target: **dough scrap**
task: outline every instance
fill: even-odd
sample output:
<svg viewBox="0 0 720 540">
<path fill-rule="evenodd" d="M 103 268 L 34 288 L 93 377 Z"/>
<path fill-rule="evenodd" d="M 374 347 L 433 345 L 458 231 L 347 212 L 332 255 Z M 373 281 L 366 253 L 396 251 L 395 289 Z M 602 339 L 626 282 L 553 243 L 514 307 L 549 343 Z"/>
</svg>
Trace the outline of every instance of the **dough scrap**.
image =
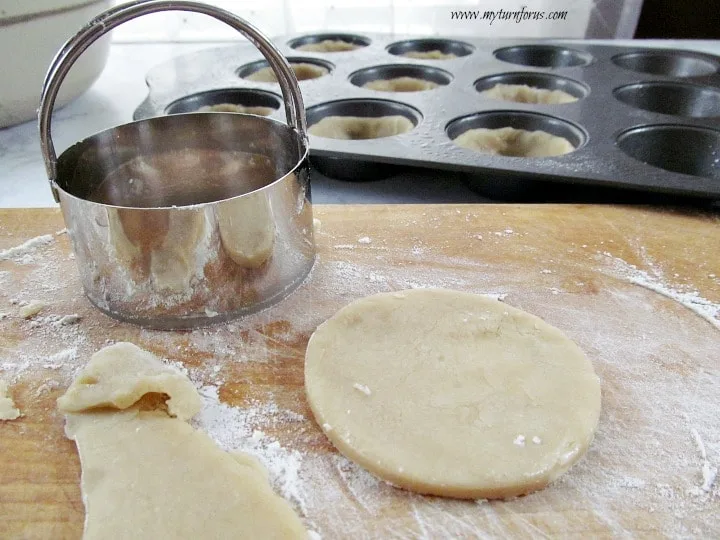
<svg viewBox="0 0 720 540">
<path fill-rule="evenodd" d="M 191 382 L 182 374 L 164 364 L 151 353 L 129 343 L 123 342 L 106 347 L 95 353 L 80 375 L 75 379 L 64 395 L 58 399 L 58 407 L 61 411 L 73 413 L 101 408 L 126 409 L 130 407 L 148 393 L 157 393 L 166 394 L 170 397 L 166 403 L 169 414 L 182 420 L 187 420 L 199 412 L 201 405 L 200 398 Z"/>
<path fill-rule="evenodd" d="M 86 510 L 84 539 L 198 538 L 209 539 L 240 538 L 308 538 L 303 525 L 288 503 L 272 491 L 266 476 L 255 459 L 244 454 L 223 452 L 204 432 L 196 430 L 183 420 L 199 408 L 200 398 L 190 381 L 180 373 L 166 366 L 149 353 L 129 343 L 120 343 L 100 350 L 57 404 L 66 415 L 66 435 L 76 442 L 82 465 L 81 487 Z M 155 391 L 169 395 L 168 411 L 173 403 L 177 418 L 172 418 L 150 398 Z M 101 378 L 89 399 L 78 389 L 89 376 Z M 138 402 L 123 398 L 117 406 L 115 394 L 138 396 Z M 95 409 L 97 403 L 106 403 L 124 410 Z M 141 387 L 152 393 L 142 398 Z"/>
<path fill-rule="evenodd" d="M 267 116 L 273 113 L 275 109 L 270 107 L 258 106 L 245 106 L 240 104 L 230 103 L 221 103 L 217 104 L 204 106 L 198 109 L 198 112 L 222 112 L 239 113 L 252 114 L 262 116 Z"/>
<path fill-rule="evenodd" d="M 439 60 L 446 60 L 458 58 L 454 53 L 444 53 L 439 50 L 430 50 L 428 51 L 410 51 L 402 54 L 401 56 L 418 59 Z"/>
<path fill-rule="evenodd" d="M 0 380 L 0 420 L 14 420 L 21 416 L 21 413 L 10 396 L 7 382 L 3 380 Z"/>
<path fill-rule="evenodd" d="M 436 88 L 441 85 L 432 81 L 413 77 L 404 76 L 390 79 L 381 79 L 370 81 L 362 85 L 363 88 L 379 91 L 392 92 L 413 92 L 430 90 Z"/>
<path fill-rule="evenodd" d="M 572 152 L 576 148 L 566 139 L 540 130 L 536 131 L 531 131 L 507 127 L 496 129 L 477 128 L 466 131 L 453 140 L 456 145 L 487 154 L 515 157 L 545 157 L 562 155 Z"/>
<path fill-rule="evenodd" d="M 352 302 L 316 329 L 309 342 L 306 355 L 305 380 L 308 401 L 318 424 L 341 453 L 390 483 L 419 493 L 464 498 L 508 498 L 541 489 L 569 469 L 586 451 L 591 442 L 600 414 L 600 383 L 589 360 L 573 341 L 538 317 L 480 295 L 437 289 L 419 289 L 375 295 Z"/>
<path fill-rule="evenodd" d="M 242 267 L 257 268 L 267 261 L 272 253 L 275 240 L 275 227 L 272 212 L 266 193 L 256 193 L 247 195 L 238 199 L 221 203 L 218 208 L 218 221 L 221 241 L 225 249 L 234 262 Z"/>
<path fill-rule="evenodd" d="M 294 72 L 298 81 L 313 79 L 327 75 L 330 71 L 325 67 L 309 63 L 295 63 L 291 62 L 290 65 Z M 274 72 L 270 66 L 259 69 L 245 77 L 246 80 L 258 82 L 267 82 L 276 83 L 278 82 Z"/>
<path fill-rule="evenodd" d="M 362 47 L 362 45 L 360 45 L 341 40 L 328 39 L 315 43 L 307 43 L 296 47 L 296 50 L 310 52 L 343 52 L 355 50 Z"/>
<path fill-rule="evenodd" d="M 551 90 L 527 85 L 511 84 L 497 84 L 491 88 L 479 93 L 487 98 L 513 102 L 533 104 L 564 104 L 578 101 L 578 98 L 568 93 L 561 90 Z"/>
<path fill-rule="evenodd" d="M 392 136 L 408 132 L 414 128 L 414 124 L 404 116 L 398 115 L 373 117 L 339 116 L 329 116 L 312 125 L 308 130 L 309 134 L 327 138 L 350 140 L 372 139 Z"/>
<path fill-rule="evenodd" d="M 21 307 L 18 312 L 19 316 L 25 319 L 29 319 L 40 313 L 41 310 L 45 308 L 46 304 L 40 301 L 30 301 L 29 303 Z"/>
</svg>

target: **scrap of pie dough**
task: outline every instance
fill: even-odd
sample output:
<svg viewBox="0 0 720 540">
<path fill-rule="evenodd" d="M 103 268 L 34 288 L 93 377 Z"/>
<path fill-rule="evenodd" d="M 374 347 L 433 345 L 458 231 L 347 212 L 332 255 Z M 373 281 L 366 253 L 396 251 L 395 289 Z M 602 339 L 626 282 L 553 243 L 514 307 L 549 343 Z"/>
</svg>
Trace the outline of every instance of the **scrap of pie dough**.
<svg viewBox="0 0 720 540">
<path fill-rule="evenodd" d="M 441 85 L 432 81 L 413 77 L 404 76 L 390 79 L 381 79 L 370 81 L 362 85 L 363 88 L 379 91 L 392 92 L 413 92 L 430 90 L 436 88 Z"/>
<path fill-rule="evenodd" d="M 402 54 L 402 56 L 410 58 L 420 59 L 439 60 L 445 60 L 457 58 L 457 55 L 450 53 L 444 53 L 439 50 L 431 50 L 429 51 L 410 51 Z"/>
<path fill-rule="evenodd" d="M 182 420 L 187 420 L 199 412 L 201 405 L 200 398 L 191 382 L 181 373 L 168 367 L 152 354 L 130 343 L 118 343 L 102 349 L 93 355 L 90 361 L 79 376 L 75 379 L 64 395 L 57 400 L 60 411 L 73 413 L 102 408 L 127 409 L 149 393 L 163 393 L 168 395 L 167 408 L 170 414 Z"/>
<path fill-rule="evenodd" d="M 270 107 L 258 106 L 245 106 L 240 104 L 228 103 L 221 103 L 217 104 L 204 106 L 198 109 L 198 112 L 222 112 L 239 113 L 252 114 L 262 116 L 267 116 L 273 113 L 275 109 Z"/>
<path fill-rule="evenodd" d="M 390 483 L 419 493 L 464 498 L 508 498 L 541 489 L 569 469 L 586 451 L 591 442 L 600 414 L 600 383 L 588 358 L 568 337 L 536 316 L 483 296 L 440 289 L 419 289 L 377 294 L 348 304 L 313 333 L 306 352 L 305 381 L 308 400 L 318 424 L 341 453 Z"/>
<path fill-rule="evenodd" d="M 29 303 L 21 307 L 18 312 L 19 316 L 25 319 L 29 319 L 40 313 L 44 309 L 46 305 L 44 302 L 38 301 L 30 301 Z"/>
<path fill-rule="evenodd" d="M 326 68 L 315 64 L 305 63 L 292 63 L 291 61 L 290 65 L 299 81 L 318 78 L 328 74 L 329 70 Z M 256 82 L 270 82 L 274 83 L 278 82 L 274 72 L 270 66 L 266 66 L 246 76 L 245 79 Z"/>
<path fill-rule="evenodd" d="M 466 131 L 454 139 L 454 143 L 461 147 L 488 154 L 515 157 L 545 157 L 563 155 L 571 152 L 576 149 L 567 139 L 542 131 L 531 131 L 507 127 L 496 129 L 477 128 Z"/>
<path fill-rule="evenodd" d="M 312 125 L 308 130 L 309 134 L 327 138 L 350 140 L 372 139 L 398 135 L 412 130 L 414 125 L 409 119 L 400 115 L 391 115 L 393 116 L 373 117 L 339 116 L 329 116 Z"/>
<path fill-rule="evenodd" d="M 564 104 L 578 101 L 578 98 L 568 93 L 561 90 L 552 90 L 525 85 L 513 84 L 497 84 L 491 88 L 479 93 L 487 98 L 513 102 L 535 104 Z"/>
<path fill-rule="evenodd" d="M 120 343 L 100 350 L 57 404 L 66 415 L 66 435 L 76 441 L 82 465 L 81 489 L 86 510 L 84 539 L 149 539 L 162 538 L 213 539 L 236 538 L 308 538 L 303 525 L 288 503 L 272 491 L 265 473 L 251 456 L 224 452 L 206 435 L 184 422 L 200 408 L 200 398 L 190 381 L 180 373 L 163 364 L 151 354 L 129 343 Z M 167 411 L 158 406 L 157 394 L 168 394 Z"/>
<path fill-rule="evenodd" d="M 15 420 L 22 415 L 12 399 L 9 395 L 9 390 L 6 381 L 0 379 L 0 420 Z"/>
<path fill-rule="evenodd" d="M 226 251 L 234 262 L 242 267 L 257 268 L 267 261 L 272 253 L 275 240 L 275 226 L 269 200 L 264 192 L 244 196 L 237 199 L 221 203 L 218 208 L 218 219 L 221 241 Z"/>
<path fill-rule="evenodd" d="M 296 47 L 296 50 L 310 52 L 344 52 L 358 49 L 363 46 L 360 45 L 341 40 L 335 40 L 329 39 L 314 43 L 309 43 Z"/>
</svg>

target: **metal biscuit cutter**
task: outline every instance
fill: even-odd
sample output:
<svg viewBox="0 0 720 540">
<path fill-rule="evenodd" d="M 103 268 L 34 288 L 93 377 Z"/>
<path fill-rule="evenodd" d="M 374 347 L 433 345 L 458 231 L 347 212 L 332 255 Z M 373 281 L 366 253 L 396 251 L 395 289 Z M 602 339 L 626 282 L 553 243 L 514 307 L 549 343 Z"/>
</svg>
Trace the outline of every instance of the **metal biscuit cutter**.
<svg viewBox="0 0 720 540">
<path fill-rule="evenodd" d="M 162 329 L 191 327 L 228 320 L 263 308 L 284 298 L 307 277 L 315 258 L 305 111 L 295 75 L 280 51 L 253 25 L 225 10 L 194 1 L 145 0 L 116 6 L 100 14 L 65 43 L 52 62 L 44 82 L 39 111 L 40 140 L 51 189 L 60 206 L 74 250 L 84 290 L 90 301 L 106 314 L 122 320 Z M 288 124 L 256 115 L 214 112 L 181 114 L 147 119 L 111 128 L 74 144 L 57 157 L 51 136 L 51 115 L 59 87 L 75 61 L 92 43 L 112 29 L 139 16 L 166 10 L 188 11 L 209 15 L 236 29 L 260 50 L 276 74 L 282 91 Z"/>
</svg>

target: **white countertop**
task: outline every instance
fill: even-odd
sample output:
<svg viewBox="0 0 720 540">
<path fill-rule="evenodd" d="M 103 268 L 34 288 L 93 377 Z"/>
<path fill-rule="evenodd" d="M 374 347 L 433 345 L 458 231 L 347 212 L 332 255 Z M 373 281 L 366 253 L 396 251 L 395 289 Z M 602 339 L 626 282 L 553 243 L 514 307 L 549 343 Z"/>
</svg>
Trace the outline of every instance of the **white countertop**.
<svg viewBox="0 0 720 540">
<path fill-rule="evenodd" d="M 53 135 L 58 155 L 68 146 L 99 131 L 131 121 L 133 112 L 147 94 L 144 77 L 148 70 L 172 57 L 209 47 L 220 47 L 222 43 L 170 44 L 112 44 L 107 64 L 101 76 L 87 92 L 54 114 Z M 318 203 L 399 202 L 481 202 L 486 200 L 469 190 L 460 182 L 453 182 L 451 177 L 438 178 L 438 174 L 411 170 L 401 176 L 368 183 L 341 182 L 317 175 L 313 176 L 313 201 Z M 0 130 L 0 207 L 39 207 L 55 205 L 48 184 L 40 150 L 36 121 Z M 720 41 L 596 41 L 591 43 L 680 48 L 702 51 L 720 55 Z M 407 189 L 411 178 L 413 190 Z"/>
</svg>

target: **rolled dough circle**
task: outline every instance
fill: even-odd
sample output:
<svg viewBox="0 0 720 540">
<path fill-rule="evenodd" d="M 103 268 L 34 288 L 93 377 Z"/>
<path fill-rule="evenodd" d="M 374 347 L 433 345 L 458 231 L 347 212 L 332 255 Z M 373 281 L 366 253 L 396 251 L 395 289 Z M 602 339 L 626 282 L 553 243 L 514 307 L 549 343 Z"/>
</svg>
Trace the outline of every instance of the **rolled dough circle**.
<svg viewBox="0 0 720 540">
<path fill-rule="evenodd" d="M 394 485 L 425 494 L 463 498 L 508 498 L 541 489 L 569 469 L 588 449 L 600 414 L 600 384 L 591 364 L 580 348 L 560 331 L 535 316 L 492 299 L 473 294 L 437 289 L 421 289 L 373 295 L 350 303 L 319 327 L 308 342 L 305 365 L 305 381 L 308 400 L 319 426 L 342 454 Z"/>
</svg>

